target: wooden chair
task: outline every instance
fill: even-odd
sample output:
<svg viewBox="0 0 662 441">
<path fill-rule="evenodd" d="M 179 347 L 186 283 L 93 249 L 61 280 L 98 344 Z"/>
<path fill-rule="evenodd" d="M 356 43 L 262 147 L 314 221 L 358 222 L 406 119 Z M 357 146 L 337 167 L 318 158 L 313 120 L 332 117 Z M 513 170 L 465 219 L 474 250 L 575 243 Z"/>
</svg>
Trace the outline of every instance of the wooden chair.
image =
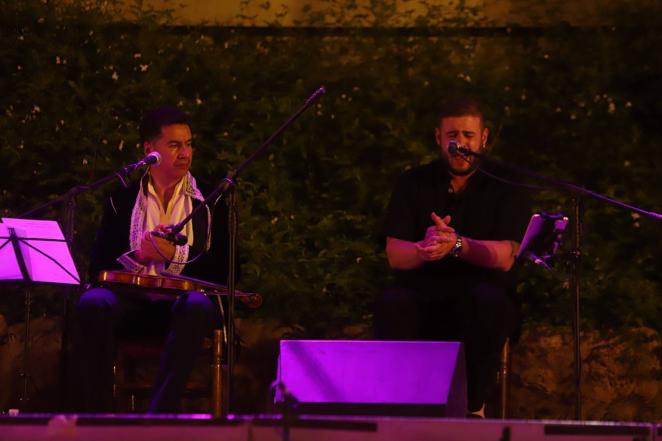
<svg viewBox="0 0 662 441">
<path fill-rule="evenodd" d="M 118 355 L 113 369 L 114 377 L 113 392 L 117 407 L 122 410 L 122 398 L 126 396 L 129 402 L 127 408 L 131 411 L 136 411 L 136 397 L 148 395 L 153 386 L 146 381 L 137 381 L 136 372 L 136 362 L 140 359 L 158 359 L 163 349 L 163 342 L 156 343 L 152 342 L 145 342 L 121 343 L 118 348 Z M 226 287 L 197 279 L 182 276 L 174 277 L 137 274 L 125 271 L 102 271 L 99 276 L 98 281 L 104 284 L 127 286 L 132 288 L 154 290 L 165 290 L 171 294 L 175 291 L 194 291 L 203 292 L 215 302 L 221 315 L 221 322 L 225 324 L 225 320 L 221 298 L 227 291 Z M 209 411 L 215 417 L 221 417 L 222 381 L 224 368 L 222 364 L 223 340 L 223 329 L 214 329 L 211 339 L 206 339 L 203 346 L 211 353 L 210 369 L 211 373 L 209 382 L 211 386 Z M 243 305 L 251 309 L 258 309 L 262 303 L 262 295 L 255 293 L 245 293 L 237 290 L 236 294 Z M 187 390 L 193 392 L 202 388 L 189 384 Z"/>
<path fill-rule="evenodd" d="M 144 365 L 146 361 L 158 365 L 158 361 L 163 350 L 163 341 L 145 340 L 143 341 L 125 341 L 118 344 L 116 361 L 113 367 L 114 380 L 113 387 L 113 394 L 118 411 L 137 412 L 139 407 L 138 401 L 147 399 L 152 391 L 153 383 L 153 375 L 148 379 L 142 379 L 137 375 L 139 364 Z M 214 417 L 220 417 L 222 412 L 221 403 L 223 369 L 222 358 L 223 341 L 222 334 L 222 329 L 214 329 L 211 337 L 205 339 L 203 343 L 204 355 L 209 357 L 210 374 L 207 382 L 197 382 L 191 379 L 187 385 L 185 395 L 189 397 L 208 397 L 209 411 Z"/>
</svg>

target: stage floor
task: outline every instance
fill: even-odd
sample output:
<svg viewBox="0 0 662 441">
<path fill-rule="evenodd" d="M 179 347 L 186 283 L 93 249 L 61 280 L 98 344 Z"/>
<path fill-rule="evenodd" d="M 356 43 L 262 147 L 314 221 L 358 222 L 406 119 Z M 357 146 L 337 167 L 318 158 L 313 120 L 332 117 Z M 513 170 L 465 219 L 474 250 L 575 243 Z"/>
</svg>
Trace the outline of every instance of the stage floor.
<svg viewBox="0 0 662 441">
<path fill-rule="evenodd" d="M 15 416 L 0 416 L 0 441 L 74 440 L 167 441 L 171 440 L 198 441 L 279 441 L 283 440 L 342 441 L 374 440 L 379 441 L 456 441 L 519 441 L 554 440 L 567 441 L 582 440 L 637 441 L 662 440 L 662 426 L 651 423 L 553 421 L 537 420 L 498 420 L 392 417 L 341 417 L 299 416 L 294 419 L 271 415 L 232 415 L 222 419 L 213 419 L 207 414 L 145 416 L 134 414 L 22 414 Z"/>
</svg>

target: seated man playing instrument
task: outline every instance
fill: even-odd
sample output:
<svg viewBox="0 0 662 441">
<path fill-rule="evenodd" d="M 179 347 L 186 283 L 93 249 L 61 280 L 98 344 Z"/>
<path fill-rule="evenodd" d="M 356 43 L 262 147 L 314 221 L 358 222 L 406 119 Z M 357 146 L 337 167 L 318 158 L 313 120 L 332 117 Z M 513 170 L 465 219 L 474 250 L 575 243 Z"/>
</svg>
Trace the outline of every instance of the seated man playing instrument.
<svg viewBox="0 0 662 441">
<path fill-rule="evenodd" d="M 176 245 L 150 232 L 167 232 L 166 226 L 178 223 L 203 201 L 203 193 L 189 170 L 194 154 L 190 121 L 185 113 L 175 107 L 161 107 L 146 113 L 140 127 L 141 142 L 145 153 L 158 152 L 161 157 L 160 163 L 153 166 L 136 182 L 111 194 L 105 205 L 101 224 L 93 248 L 90 265 L 90 281 L 96 281 L 101 271 L 119 270 L 148 275 L 183 275 L 220 284 L 226 284 L 228 263 L 227 206 L 223 203 L 199 210 L 183 230 L 187 242 Z M 114 410 L 112 391 L 116 336 L 160 336 L 168 332 L 148 409 L 150 413 L 177 412 L 196 355 L 200 352 L 203 340 L 220 321 L 216 307 L 210 299 L 199 291 L 181 292 L 177 298 L 150 293 L 143 295 L 127 295 L 126 289 L 116 286 L 90 288 L 82 295 L 77 306 L 73 361 L 74 381 L 73 405 L 77 411 L 98 412 Z"/>
</svg>

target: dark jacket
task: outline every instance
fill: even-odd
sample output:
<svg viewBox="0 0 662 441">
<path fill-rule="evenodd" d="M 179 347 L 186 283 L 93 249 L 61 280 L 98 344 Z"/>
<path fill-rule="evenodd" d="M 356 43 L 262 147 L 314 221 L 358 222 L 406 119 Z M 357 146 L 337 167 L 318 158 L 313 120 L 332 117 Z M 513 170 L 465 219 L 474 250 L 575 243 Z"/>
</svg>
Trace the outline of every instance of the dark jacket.
<svg viewBox="0 0 662 441">
<path fill-rule="evenodd" d="M 130 250 L 129 236 L 131 215 L 140 187 L 140 181 L 136 180 L 127 189 L 123 188 L 110 194 L 104 207 L 102 221 L 94 243 L 90 259 L 89 276 L 91 282 L 96 281 L 100 270 L 123 270 L 122 265 L 115 259 Z M 195 261 L 186 265 L 181 274 L 187 276 L 221 284 L 227 284 L 228 266 L 228 246 L 229 242 L 227 225 L 228 211 L 225 201 L 221 199 L 211 210 L 212 216 L 211 243 L 209 251 L 203 254 Z M 206 209 L 201 209 L 191 221 L 193 226 L 194 241 L 189 250 L 188 260 L 192 259 L 205 249 L 208 217 Z M 199 186 L 201 192 L 204 196 L 209 192 L 205 187 Z M 192 202 L 194 208 L 202 203 L 194 198 Z"/>
</svg>

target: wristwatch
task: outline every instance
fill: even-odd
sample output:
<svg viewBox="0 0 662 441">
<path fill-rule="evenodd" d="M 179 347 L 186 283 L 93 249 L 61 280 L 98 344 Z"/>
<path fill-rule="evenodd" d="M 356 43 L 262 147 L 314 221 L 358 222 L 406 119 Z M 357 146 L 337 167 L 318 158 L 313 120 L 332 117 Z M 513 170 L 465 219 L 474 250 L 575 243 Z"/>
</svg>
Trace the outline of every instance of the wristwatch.
<svg viewBox="0 0 662 441">
<path fill-rule="evenodd" d="M 458 257 L 462 250 L 463 246 L 463 240 L 461 236 L 457 235 L 455 244 L 451 250 L 449 251 L 449 255 L 453 257 Z"/>
</svg>

